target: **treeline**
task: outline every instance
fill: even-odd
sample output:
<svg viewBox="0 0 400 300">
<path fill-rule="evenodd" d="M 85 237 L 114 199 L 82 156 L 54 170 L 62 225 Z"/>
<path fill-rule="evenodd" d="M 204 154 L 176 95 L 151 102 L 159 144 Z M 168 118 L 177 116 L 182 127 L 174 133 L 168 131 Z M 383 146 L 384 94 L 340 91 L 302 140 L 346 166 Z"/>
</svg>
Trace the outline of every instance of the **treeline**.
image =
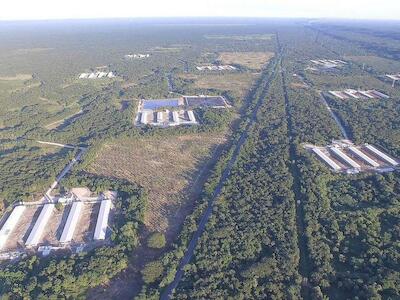
<svg viewBox="0 0 400 300">
<path fill-rule="evenodd" d="M 62 253 L 46 258 L 40 258 L 35 255 L 27 257 L 13 264 L 5 265 L 0 271 L 0 296 L 12 299 L 84 299 L 88 289 L 107 283 L 113 277 L 127 268 L 130 254 L 139 243 L 138 231 L 142 225 L 144 212 L 146 205 L 146 196 L 141 188 L 131 183 L 121 180 L 105 178 L 80 173 L 70 175 L 64 184 L 68 186 L 85 185 L 93 191 L 103 191 L 107 189 L 118 191 L 118 198 L 115 202 L 117 215 L 116 221 L 112 226 L 111 244 L 91 251 L 78 254 Z"/>
</svg>

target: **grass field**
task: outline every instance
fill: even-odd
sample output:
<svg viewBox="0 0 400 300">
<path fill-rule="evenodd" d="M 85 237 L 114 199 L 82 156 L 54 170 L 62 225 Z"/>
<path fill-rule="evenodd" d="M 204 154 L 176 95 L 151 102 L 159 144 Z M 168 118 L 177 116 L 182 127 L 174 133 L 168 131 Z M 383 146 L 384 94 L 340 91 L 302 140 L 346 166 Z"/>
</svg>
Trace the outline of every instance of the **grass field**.
<svg viewBox="0 0 400 300">
<path fill-rule="evenodd" d="M 180 226 L 191 208 L 194 200 L 201 187 L 199 180 L 206 165 L 216 147 L 225 141 L 225 136 L 221 134 L 209 134 L 203 134 L 150 138 L 146 138 L 131 140 L 119 140 L 104 145 L 100 151 L 94 163 L 89 167 L 89 171 L 101 175 L 118 177 L 139 183 L 148 191 L 148 208 L 145 218 L 145 224 L 149 232 L 156 231 L 165 232 L 168 239 L 173 239 L 179 231 Z"/>
<path fill-rule="evenodd" d="M 271 52 L 221 52 L 219 56 L 219 60 L 224 64 L 237 64 L 251 69 L 258 70 L 270 60 L 275 54 Z"/>
</svg>

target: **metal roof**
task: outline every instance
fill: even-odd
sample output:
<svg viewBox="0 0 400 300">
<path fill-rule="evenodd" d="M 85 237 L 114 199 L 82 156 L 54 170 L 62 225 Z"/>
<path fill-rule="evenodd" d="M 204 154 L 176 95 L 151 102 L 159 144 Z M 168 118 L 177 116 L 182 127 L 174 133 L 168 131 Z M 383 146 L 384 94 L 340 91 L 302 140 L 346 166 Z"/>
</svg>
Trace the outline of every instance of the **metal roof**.
<svg viewBox="0 0 400 300">
<path fill-rule="evenodd" d="M 16 206 L 11 213 L 2 227 L 0 231 L 0 249 L 4 247 L 6 243 L 8 238 L 17 224 L 25 209 L 25 206 L 21 205 L 20 206 Z"/>
<path fill-rule="evenodd" d="M 26 246 L 36 246 L 39 242 L 42 236 L 44 230 L 50 218 L 54 208 L 54 203 L 49 203 L 51 204 L 45 204 L 42 209 L 40 213 L 39 217 L 36 222 L 25 243 Z"/>
<path fill-rule="evenodd" d="M 101 203 L 100 210 L 98 216 L 94 235 L 94 239 L 97 240 L 104 240 L 106 235 L 106 231 L 108 226 L 108 220 L 109 214 L 111 207 L 112 202 L 108 199 L 104 200 L 102 200 Z"/>
<path fill-rule="evenodd" d="M 79 201 L 73 203 L 66 222 L 60 240 L 61 243 L 67 243 L 71 241 L 77 224 L 79 220 L 80 214 L 83 206 L 83 202 Z"/>
</svg>

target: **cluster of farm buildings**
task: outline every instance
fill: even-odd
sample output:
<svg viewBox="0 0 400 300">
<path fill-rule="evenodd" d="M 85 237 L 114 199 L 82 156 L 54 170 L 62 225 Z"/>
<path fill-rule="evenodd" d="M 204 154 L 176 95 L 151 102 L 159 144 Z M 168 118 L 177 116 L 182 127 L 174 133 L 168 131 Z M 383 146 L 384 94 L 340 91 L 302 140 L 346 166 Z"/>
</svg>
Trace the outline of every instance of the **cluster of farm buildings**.
<svg viewBox="0 0 400 300">
<path fill-rule="evenodd" d="M 396 81 L 400 80 L 400 73 L 396 74 L 387 74 L 384 76 L 388 77 L 388 78 L 393 80 Z"/>
<path fill-rule="evenodd" d="M 231 65 L 207 65 L 203 66 L 196 66 L 196 69 L 200 71 L 230 71 L 237 70 L 237 68 Z"/>
<path fill-rule="evenodd" d="M 346 89 L 342 91 L 329 91 L 330 94 L 338 98 L 343 100 L 351 98 L 358 99 L 387 99 L 391 98 L 387 95 L 379 91 L 375 90 L 362 90 Z"/>
<path fill-rule="evenodd" d="M 136 59 L 149 58 L 150 56 L 150 54 L 128 54 L 124 56 L 127 59 Z"/>
<path fill-rule="evenodd" d="M 109 72 L 97 71 L 98 72 L 85 73 L 81 73 L 78 78 L 81 79 L 93 79 L 110 78 L 114 78 L 116 77 L 114 73 L 113 72 Z"/>
<path fill-rule="evenodd" d="M 310 60 L 316 67 L 325 69 L 338 68 L 339 68 L 347 64 L 347 62 L 341 60 L 333 59 L 335 60 L 329 59 L 319 59 L 315 60 Z"/>
<path fill-rule="evenodd" d="M 139 102 L 136 118 L 136 126 L 147 125 L 166 127 L 184 125 L 194 125 L 198 123 L 192 108 L 201 107 L 226 108 L 229 107 L 224 97 L 220 96 L 206 96 L 202 95 L 200 96 L 183 96 L 179 98 L 161 99 L 151 99 L 147 100 L 143 99 Z"/>
<path fill-rule="evenodd" d="M 44 250 L 48 252 L 51 249 L 71 249 L 76 245 L 80 249 L 100 242 L 106 240 L 106 237 L 110 214 L 116 194 L 115 192 L 109 192 L 107 197 L 105 193 L 97 197 L 84 197 L 81 199 L 73 196 L 69 198 L 60 198 L 60 207 L 57 207 L 55 203 L 31 204 L 19 204 L 15 206 L 2 225 L 0 231 L 0 258 L 9 258 L 9 254 L 16 251 L 23 252 L 30 250 Z"/>
<path fill-rule="evenodd" d="M 370 171 L 385 172 L 389 172 L 399 167 L 399 160 L 391 157 L 382 150 L 375 146 L 370 144 L 354 145 L 350 140 L 338 140 L 340 141 L 335 141 L 330 145 L 322 147 L 313 145 L 306 144 L 304 147 L 313 153 L 322 161 L 328 165 L 333 171 L 337 172 L 356 173 Z"/>
</svg>

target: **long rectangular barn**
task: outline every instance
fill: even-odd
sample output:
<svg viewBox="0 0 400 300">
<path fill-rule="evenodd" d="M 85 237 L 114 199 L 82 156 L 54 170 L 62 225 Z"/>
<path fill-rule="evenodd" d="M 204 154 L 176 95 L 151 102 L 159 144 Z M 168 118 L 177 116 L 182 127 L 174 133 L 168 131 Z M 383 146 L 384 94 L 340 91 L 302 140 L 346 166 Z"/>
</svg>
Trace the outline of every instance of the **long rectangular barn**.
<svg viewBox="0 0 400 300">
<path fill-rule="evenodd" d="M 13 211 L 11 213 L 2 227 L 0 231 L 0 250 L 4 247 L 9 237 L 16 226 L 19 220 L 23 214 L 25 210 L 25 206 L 21 205 L 14 207 Z"/>
<path fill-rule="evenodd" d="M 104 240 L 106 236 L 106 230 L 107 232 L 109 214 L 111 209 L 111 204 L 112 204 L 111 200 L 107 199 L 101 201 L 100 209 L 97 220 L 94 236 L 94 240 Z"/>
<path fill-rule="evenodd" d="M 71 241 L 77 224 L 82 210 L 83 204 L 83 202 L 79 201 L 73 203 L 66 222 L 60 240 L 61 243 L 67 243 Z"/>
<path fill-rule="evenodd" d="M 37 245 L 39 243 L 42 236 L 44 230 L 52 214 L 55 205 L 53 203 L 49 203 L 44 205 L 36 222 L 34 226 L 25 243 L 26 247 L 33 247 Z"/>
</svg>

